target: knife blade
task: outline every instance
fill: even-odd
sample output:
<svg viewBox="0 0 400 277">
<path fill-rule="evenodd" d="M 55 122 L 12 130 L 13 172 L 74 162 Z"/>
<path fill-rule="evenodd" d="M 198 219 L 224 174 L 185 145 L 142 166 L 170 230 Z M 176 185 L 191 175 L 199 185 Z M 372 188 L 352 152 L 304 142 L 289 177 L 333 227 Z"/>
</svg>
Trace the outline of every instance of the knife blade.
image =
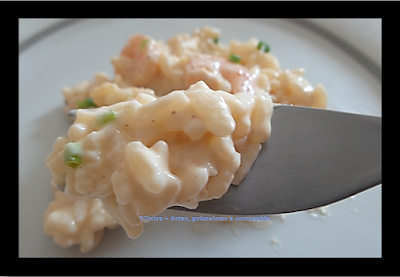
<svg viewBox="0 0 400 277">
<path fill-rule="evenodd" d="M 283 105 L 275 105 L 271 123 L 272 128 L 271 135 L 263 145 L 259 155 L 245 179 L 237 186 L 231 185 L 227 192 L 221 198 L 207 201 L 202 201 L 196 209 L 191 209 L 175 206 L 169 209 L 183 210 L 203 213 L 243 215 L 277 214 L 295 212 L 328 205 L 373 187 L 381 183 L 382 177 L 381 149 L 382 145 L 381 132 L 381 117 L 370 116 L 303 107 Z"/>
</svg>

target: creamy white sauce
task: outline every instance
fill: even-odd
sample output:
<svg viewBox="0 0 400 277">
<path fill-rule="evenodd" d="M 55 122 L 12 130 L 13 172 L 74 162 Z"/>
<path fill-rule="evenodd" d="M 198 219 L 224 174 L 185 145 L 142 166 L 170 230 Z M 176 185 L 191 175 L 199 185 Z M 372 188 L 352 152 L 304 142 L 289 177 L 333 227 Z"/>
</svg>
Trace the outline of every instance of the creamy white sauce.
<svg viewBox="0 0 400 277">
<path fill-rule="evenodd" d="M 84 81 L 73 87 L 64 87 L 62 91 L 66 102 L 66 111 L 77 108 L 80 101 L 90 98 L 99 109 L 78 111 L 76 120 L 69 130 L 68 137 L 59 137 L 46 161 L 53 174 L 52 185 L 66 193 L 58 192 L 45 215 L 45 229 L 47 234 L 53 235 L 56 242 L 65 247 L 81 243 L 81 251 L 88 251 L 97 244 L 105 227 L 114 225 L 114 217 L 125 229 L 131 238 L 139 237 L 143 229 L 143 222 L 139 219 L 140 215 L 156 215 L 170 206 L 177 205 L 194 208 L 202 201 L 221 197 L 231 184 L 239 184 L 249 171 L 261 148 L 261 143 L 267 139 L 271 131 L 272 102 L 326 108 L 326 95 L 323 85 L 313 86 L 303 78 L 304 69 L 281 70 L 277 59 L 274 55 L 257 49 L 259 41 L 253 38 L 247 42 L 232 41 L 226 46 L 214 40 L 221 34 L 218 29 L 206 27 L 195 31 L 191 35 L 181 34 L 173 37 L 166 42 L 156 41 L 149 36 L 138 35 L 130 38 L 120 54 L 111 60 L 116 73 L 113 80 L 104 73 L 98 73 L 92 81 Z M 63 160 L 63 147 L 70 142 L 79 143 L 82 147 L 82 164 L 75 168 L 67 167 Z M 106 111 L 114 111 L 117 119 L 100 127 L 98 123 L 99 116 Z M 101 200 L 106 209 L 92 209 L 90 213 L 85 212 L 85 205 L 90 205 Z M 99 216 L 109 219 L 94 229 L 91 219 Z M 241 61 L 237 64 L 228 61 L 231 54 L 239 56 Z M 81 212 L 84 224 L 77 224 Z"/>
<path fill-rule="evenodd" d="M 133 100 L 93 110 L 78 110 L 76 120 L 69 130 L 67 138 L 57 138 L 53 152 L 47 159 L 47 164 L 54 174 L 53 185 L 58 187 L 61 180 L 65 180 L 65 193 L 72 198 L 100 198 L 109 212 L 123 226 L 130 237 L 135 238 L 142 234 L 143 222 L 139 219 L 140 215 L 155 216 L 174 204 L 194 209 L 202 201 L 221 197 L 232 183 L 239 184 L 247 173 L 258 154 L 262 144 L 268 137 L 271 130 L 270 121 L 273 109 L 271 97 L 266 92 L 253 95 L 243 93 L 233 94 L 223 91 L 213 91 L 204 82 L 200 81 L 184 91 L 174 91 L 151 102 L 141 102 L 140 94 Z M 82 150 L 82 164 L 75 168 L 68 167 L 63 160 L 63 146 L 69 142 L 80 143 Z M 98 125 L 98 117 L 111 109 L 117 115 L 115 120 L 103 126 Z"/>
<path fill-rule="evenodd" d="M 81 252 L 87 252 L 97 245 L 104 233 L 104 228 L 114 228 L 118 225 L 116 220 L 106 211 L 100 199 L 93 199 L 89 200 L 83 199 L 72 199 L 60 191 L 56 191 L 54 202 L 51 202 L 44 216 L 44 230 L 46 234 L 54 236 L 54 241 L 58 244 L 64 247 L 69 247 L 73 245 L 79 244 Z"/>
</svg>

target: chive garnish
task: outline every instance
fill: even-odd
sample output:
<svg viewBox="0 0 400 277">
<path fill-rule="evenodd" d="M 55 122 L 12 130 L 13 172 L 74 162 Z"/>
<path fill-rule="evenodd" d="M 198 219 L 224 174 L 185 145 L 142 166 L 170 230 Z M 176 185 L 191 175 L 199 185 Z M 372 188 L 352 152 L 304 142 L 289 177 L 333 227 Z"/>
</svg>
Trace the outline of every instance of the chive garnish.
<svg viewBox="0 0 400 277">
<path fill-rule="evenodd" d="M 266 53 L 270 51 L 270 46 L 266 43 L 262 41 L 260 41 L 257 46 L 258 51 L 259 50 L 263 50 Z"/>
<path fill-rule="evenodd" d="M 236 63 L 240 63 L 241 57 L 237 55 L 233 54 L 230 54 L 229 59 L 230 62 Z"/>
<path fill-rule="evenodd" d="M 65 145 L 63 149 L 64 153 L 64 156 L 63 156 L 65 164 L 70 167 L 75 168 L 80 165 L 82 161 L 81 158 L 82 154 L 81 145 L 77 143 L 70 142 Z"/>
<path fill-rule="evenodd" d="M 84 109 L 92 107 L 93 107 L 97 108 L 96 107 L 98 106 L 94 103 L 92 98 L 89 97 L 81 101 L 78 101 L 77 105 L 79 109 Z"/>
<path fill-rule="evenodd" d="M 116 119 L 116 115 L 114 111 L 110 110 L 112 111 L 107 111 L 99 115 L 96 119 L 96 121 L 97 125 L 101 127 L 110 122 Z"/>
<path fill-rule="evenodd" d="M 147 45 L 149 42 L 149 40 L 147 39 L 145 39 L 141 41 L 140 46 L 139 44 L 140 49 L 144 49 Z"/>
</svg>

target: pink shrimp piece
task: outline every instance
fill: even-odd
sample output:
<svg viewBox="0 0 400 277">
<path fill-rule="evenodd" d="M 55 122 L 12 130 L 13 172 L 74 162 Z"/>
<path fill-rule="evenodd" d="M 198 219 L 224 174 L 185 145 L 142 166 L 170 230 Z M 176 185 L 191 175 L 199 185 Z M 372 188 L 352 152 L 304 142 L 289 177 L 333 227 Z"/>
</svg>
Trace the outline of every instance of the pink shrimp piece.
<svg viewBox="0 0 400 277">
<path fill-rule="evenodd" d="M 254 94 L 257 86 L 254 81 L 254 76 L 244 66 L 230 62 L 223 58 L 206 55 L 198 55 L 200 56 L 193 57 L 186 66 L 185 70 L 184 79 L 185 86 L 187 87 L 201 80 L 205 82 L 211 89 L 218 90 L 222 90 L 233 93 L 244 92 L 250 94 Z"/>
<path fill-rule="evenodd" d="M 241 65 L 230 62 L 225 62 L 221 68 L 221 72 L 222 76 L 230 82 L 232 86 L 232 93 L 243 92 L 254 96 L 257 85 L 254 80 L 255 78 L 247 69 L 247 68 Z"/>
<path fill-rule="evenodd" d="M 154 78 L 157 73 L 160 55 L 160 51 L 157 47 L 155 40 L 147 36 L 141 35 L 137 35 L 130 38 L 126 46 L 121 50 L 121 56 L 129 58 L 129 62 L 123 63 L 120 64 L 118 61 L 114 63 L 116 73 L 122 75 L 131 85 L 143 87 L 147 86 Z"/>
</svg>

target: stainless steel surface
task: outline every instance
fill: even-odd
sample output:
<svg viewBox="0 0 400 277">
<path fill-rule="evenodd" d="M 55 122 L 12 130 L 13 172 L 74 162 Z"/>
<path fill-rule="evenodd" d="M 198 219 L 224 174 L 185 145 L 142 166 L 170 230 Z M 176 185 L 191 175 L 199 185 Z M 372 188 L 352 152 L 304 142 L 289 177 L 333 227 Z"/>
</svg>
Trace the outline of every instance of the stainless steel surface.
<svg viewBox="0 0 400 277">
<path fill-rule="evenodd" d="M 191 211 L 204 213 L 246 215 L 287 213 L 309 209 L 327 205 L 368 189 L 381 183 L 381 148 L 382 144 L 381 135 L 381 117 L 368 116 L 308 108 L 281 105 L 275 107 L 272 119 L 272 132 L 262 149 L 250 172 L 239 186 L 232 185 L 225 194 L 219 199 L 201 202 L 197 208 Z M 172 207 L 172 209 L 189 210 L 181 207 Z"/>
</svg>

